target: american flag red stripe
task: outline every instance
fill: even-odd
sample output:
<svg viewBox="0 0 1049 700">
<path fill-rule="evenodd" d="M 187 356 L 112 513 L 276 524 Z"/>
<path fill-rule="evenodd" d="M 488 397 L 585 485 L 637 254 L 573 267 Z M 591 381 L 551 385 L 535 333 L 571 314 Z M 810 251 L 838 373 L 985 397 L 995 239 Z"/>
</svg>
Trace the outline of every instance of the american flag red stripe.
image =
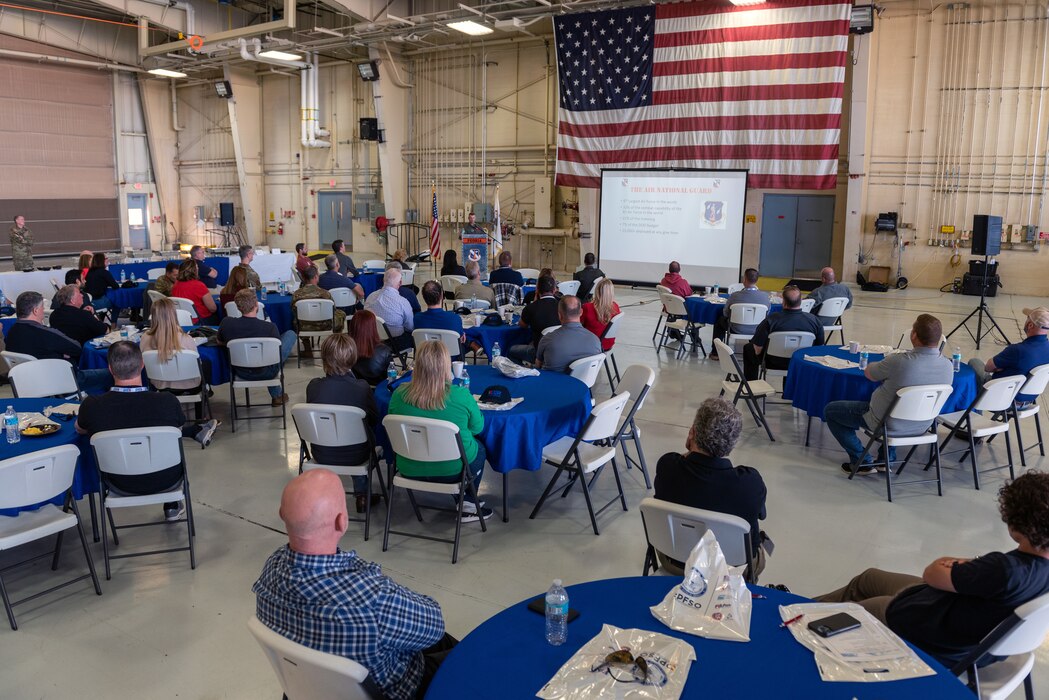
<svg viewBox="0 0 1049 700">
<path fill-rule="evenodd" d="M 597 188 L 602 167 L 747 168 L 750 187 L 771 188 L 828 189 L 836 187 L 842 104 L 851 3 L 840 0 L 771 0 L 760 6 L 733 6 L 686 2 L 562 16 L 555 20 L 560 92 L 557 185 Z"/>
<path fill-rule="evenodd" d="M 435 185 L 432 188 L 432 219 L 430 235 L 430 246 L 431 260 L 437 260 L 440 255 L 440 244 L 439 219 L 437 199 Z"/>
</svg>

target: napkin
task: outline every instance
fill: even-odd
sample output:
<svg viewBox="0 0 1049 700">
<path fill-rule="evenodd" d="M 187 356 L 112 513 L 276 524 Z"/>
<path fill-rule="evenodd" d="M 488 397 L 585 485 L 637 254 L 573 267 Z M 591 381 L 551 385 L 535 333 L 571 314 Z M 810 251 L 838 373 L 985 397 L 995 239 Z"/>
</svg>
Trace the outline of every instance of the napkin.
<svg viewBox="0 0 1049 700">
<path fill-rule="evenodd" d="M 858 363 L 833 356 L 805 356 L 805 360 L 835 369 L 841 370 L 860 367 Z"/>
</svg>

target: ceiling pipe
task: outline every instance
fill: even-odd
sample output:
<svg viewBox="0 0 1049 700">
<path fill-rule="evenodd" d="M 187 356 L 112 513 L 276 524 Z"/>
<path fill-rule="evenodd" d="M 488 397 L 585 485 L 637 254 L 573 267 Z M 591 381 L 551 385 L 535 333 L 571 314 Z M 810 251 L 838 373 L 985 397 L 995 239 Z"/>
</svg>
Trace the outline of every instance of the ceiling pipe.
<svg viewBox="0 0 1049 700">
<path fill-rule="evenodd" d="M 146 3 L 163 7 L 175 8 L 184 11 L 185 15 L 185 35 L 190 36 L 195 35 L 195 9 L 190 3 L 183 0 L 142 0 Z"/>
<path fill-rule="evenodd" d="M 285 68 L 296 67 L 302 69 L 310 69 L 311 63 L 300 61 L 287 61 L 258 56 L 262 49 L 261 40 L 257 38 L 252 39 L 250 43 L 251 49 L 249 52 L 249 40 L 242 38 L 239 41 L 240 55 L 243 60 L 258 62 L 285 67 Z"/>
<path fill-rule="evenodd" d="M 179 125 L 178 111 L 177 106 L 177 97 L 175 80 L 173 78 L 169 83 L 172 114 L 172 129 L 177 132 L 183 131 L 185 127 Z"/>
<path fill-rule="evenodd" d="M 314 137 L 330 137 L 330 131 L 321 127 L 319 123 L 319 115 L 320 109 L 319 96 L 320 92 L 319 87 L 319 57 L 317 53 L 314 53 L 312 59 L 312 69 L 310 72 L 312 84 L 312 117 Z"/>
<path fill-rule="evenodd" d="M 0 56 L 6 56 L 14 58 L 37 61 L 42 61 L 110 70 L 140 73 L 146 73 L 144 69 L 112 63 L 91 61 L 79 59 L 35 53 L 6 49 L 0 49 Z"/>
<path fill-rule="evenodd" d="M 300 71 L 300 108 L 301 120 L 300 129 L 301 145 L 306 148 L 331 148 L 331 142 L 316 138 L 320 135 L 328 135 L 328 131 L 322 130 L 323 134 L 318 133 L 315 122 L 316 118 L 315 98 L 317 89 L 316 74 L 320 68 L 314 68 L 314 62 L 318 60 L 315 55 L 311 62 L 307 63 L 308 68 Z"/>
</svg>

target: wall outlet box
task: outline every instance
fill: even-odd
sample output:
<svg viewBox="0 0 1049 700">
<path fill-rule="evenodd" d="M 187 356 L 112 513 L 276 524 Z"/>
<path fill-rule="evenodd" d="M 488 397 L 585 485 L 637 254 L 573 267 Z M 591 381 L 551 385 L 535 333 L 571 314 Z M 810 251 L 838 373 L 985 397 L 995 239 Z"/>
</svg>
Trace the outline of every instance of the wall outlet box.
<svg viewBox="0 0 1049 700">
<path fill-rule="evenodd" d="M 970 230 L 963 230 L 961 233 L 961 240 L 966 241 L 970 240 L 971 232 Z"/>
<path fill-rule="evenodd" d="M 1023 238 L 1023 231 L 1022 226 L 1017 224 L 1009 225 L 1010 233 L 1010 243 L 1018 243 L 1022 242 Z"/>
</svg>

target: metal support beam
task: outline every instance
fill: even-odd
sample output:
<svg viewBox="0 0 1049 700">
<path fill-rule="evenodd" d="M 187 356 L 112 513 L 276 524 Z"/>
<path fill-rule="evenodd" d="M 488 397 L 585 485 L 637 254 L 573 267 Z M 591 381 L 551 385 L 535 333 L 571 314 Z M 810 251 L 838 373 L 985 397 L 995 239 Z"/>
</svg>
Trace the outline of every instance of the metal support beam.
<svg viewBox="0 0 1049 700">
<path fill-rule="evenodd" d="M 296 17 L 297 9 L 296 0 L 284 0 L 283 18 L 272 21 L 214 33 L 202 37 L 204 41 L 203 48 L 224 42 L 241 38 L 253 37 L 296 28 Z M 140 18 L 139 27 L 139 53 L 142 58 L 146 57 L 160 55 L 170 52 L 182 51 L 188 48 L 188 44 L 185 40 L 151 46 L 148 21 Z"/>
<path fill-rule="evenodd" d="M 264 228 L 263 210 L 265 205 L 262 146 L 262 93 L 260 81 L 255 74 L 253 66 L 233 67 L 227 64 L 224 69 L 224 77 L 232 85 L 233 97 L 227 101 L 237 166 L 237 170 L 244 221 L 244 231 L 246 242 L 250 244 L 262 239 Z"/>
</svg>

